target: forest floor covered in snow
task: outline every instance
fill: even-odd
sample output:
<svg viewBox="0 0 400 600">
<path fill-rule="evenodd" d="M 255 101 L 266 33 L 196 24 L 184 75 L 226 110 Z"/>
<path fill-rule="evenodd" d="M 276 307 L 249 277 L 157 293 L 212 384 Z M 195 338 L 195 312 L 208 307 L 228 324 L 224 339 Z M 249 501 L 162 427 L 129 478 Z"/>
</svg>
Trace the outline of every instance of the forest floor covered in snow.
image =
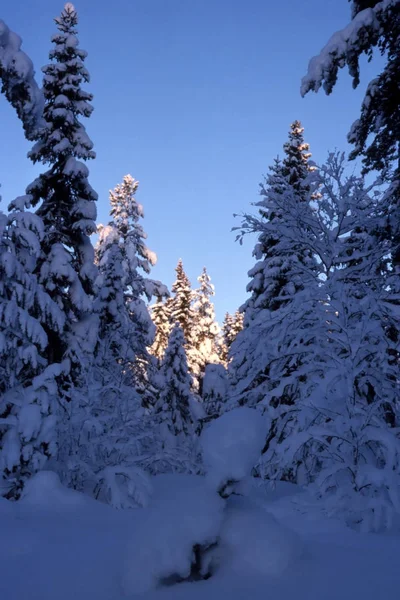
<svg viewBox="0 0 400 600">
<path fill-rule="evenodd" d="M 52 473 L 43 473 L 32 484 L 23 500 L 13 504 L 0 498 L 0 597 L 9 600 L 119 600 L 138 597 L 149 600 L 245 599 L 312 600 L 397 599 L 400 587 L 400 534 L 363 534 L 350 530 L 338 521 L 324 517 L 318 506 L 291 484 L 279 484 L 275 490 L 262 490 L 252 484 L 246 498 L 232 496 L 226 504 L 203 489 L 204 478 L 192 476 L 161 476 L 154 478 L 154 491 L 147 508 L 119 511 L 76 492 L 63 488 Z M 156 587 L 155 582 L 162 575 L 166 576 L 188 560 L 192 537 L 207 539 L 219 520 L 220 533 L 219 565 L 211 579 Z"/>
</svg>

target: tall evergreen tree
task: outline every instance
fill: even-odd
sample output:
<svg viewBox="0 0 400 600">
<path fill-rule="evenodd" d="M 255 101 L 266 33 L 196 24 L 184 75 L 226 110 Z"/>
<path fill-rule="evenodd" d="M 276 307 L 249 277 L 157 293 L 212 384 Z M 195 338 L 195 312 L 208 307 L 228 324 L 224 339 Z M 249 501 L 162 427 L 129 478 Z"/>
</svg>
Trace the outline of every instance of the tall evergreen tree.
<svg viewBox="0 0 400 600">
<path fill-rule="evenodd" d="M 233 317 L 230 313 L 226 312 L 224 318 L 222 326 L 221 336 L 220 343 L 220 357 L 224 364 L 226 364 L 228 360 L 228 355 L 231 344 L 233 340 L 233 336 L 231 334 L 232 325 L 233 321 Z"/>
<path fill-rule="evenodd" d="M 310 201 L 312 196 L 307 180 L 310 169 L 307 162 L 309 157 L 308 146 L 304 141 L 300 124 L 296 121 L 291 128 L 288 143 L 284 146 L 286 158 L 282 162 L 276 161 L 269 176 L 261 186 L 262 200 L 258 203 L 260 216 L 245 215 L 241 235 L 249 231 L 257 232 L 259 236 L 253 254 L 259 261 L 249 272 L 251 280 L 246 289 L 252 294 L 244 306 L 244 329 L 237 337 L 231 348 L 232 360 L 229 367 L 236 395 L 240 403 L 253 404 L 265 399 L 268 389 L 275 404 L 292 403 L 297 394 L 292 387 L 296 372 L 300 369 L 300 350 L 288 349 L 295 343 L 284 336 L 288 334 L 298 335 L 303 347 L 307 337 L 302 329 L 311 331 L 308 321 L 312 314 L 309 291 L 317 286 L 318 268 L 309 246 L 307 222 L 312 216 Z M 295 320 L 303 313 L 303 321 L 298 332 L 287 330 L 288 318 Z M 276 394 L 270 391 L 277 386 Z M 276 370 L 278 364 L 282 372 Z"/>
<path fill-rule="evenodd" d="M 147 247 L 145 242 L 147 235 L 144 231 L 140 221 L 144 217 L 143 206 L 137 202 L 135 195 L 138 188 L 138 182 L 131 175 L 126 175 L 123 180 L 110 194 L 111 212 L 113 219 L 112 225 L 117 232 L 125 270 L 125 298 L 131 318 L 134 324 L 136 333 L 136 339 L 133 349 L 137 357 L 147 360 L 148 356 L 147 348 L 153 343 L 155 331 L 150 315 L 144 299 L 150 300 L 153 296 L 164 297 L 168 295 L 167 289 L 158 281 L 153 280 L 147 277 L 157 259 L 156 255 Z"/>
<path fill-rule="evenodd" d="M 104 365 L 117 362 L 126 369 L 128 365 L 133 363 L 135 357 L 134 350 L 136 342 L 136 331 L 128 310 L 125 296 L 127 271 L 122 249 L 120 245 L 120 236 L 117 228 L 113 225 L 99 227 L 99 240 L 95 250 L 96 260 L 99 271 L 99 276 L 97 281 L 98 295 L 95 307 L 100 316 L 99 331 L 99 341 L 96 352 L 97 356 Z"/>
<path fill-rule="evenodd" d="M 285 226 L 285 219 L 289 211 L 281 200 L 288 189 L 291 191 L 295 204 L 289 208 L 293 211 L 307 209 L 309 200 L 309 187 L 307 183 L 307 179 L 311 169 L 309 162 L 310 155 L 309 146 L 304 140 L 303 134 L 304 130 L 299 121 L 295 121 L 291 126 L 288 140 L 284 145 L 284 157 L 282 161 L 276 160 L 274 166 L 270 168 L 270 174 L 264 183 L 260 185 L 260 195 L 264 198 L 257 204 L 261 220 L 269 221 L 271 226 L 260 235 L 253 253 L 258 262 L 249 272 L 250 281 L 246 290 L 252 294 L 244 306 L 245 322 L 252 307 L 255 309 L 264 308 L 275 310 L 285 304 L 285 295 L 289 297 L 293 294 L 292 286 L 293 282 L 297 289 L 304 287 L 301 272 L 308 269 L 309 255 L 306 250 L 294 252 L 295 257 L 289 260 L 279 247 L 280 239 L 278 230 L 280 225 Z M 297 277 L 295 283 L 292 276 L 287 277 L 285 271 L 293 274 L 293 259 L 296 263 Z M 269 207 L 268 203 L 268 196 L 273 192 L 274 199 Z M 290 217 L 295 220 L 295 211 Z M 279 227 L 275 228 L 271 224 L 275 224 Z M 301 202 L 306 206 L 301 208 Z M 291 249 L 287 250 L 292 254 Z"/>
<path fill-rule="evenodd" d="M 173 295 L 171 299 L 170 307 L 171 323 L 179 323 L 182 329 L 187 344 L 191 342 L 193 327 L 194 317 L 192 305 L 193 299 L 193 292 L 189 279 L 184 270 L 182 260 L 179 259 L 176 269 L 176 279 L 172 286 Z"/>
<path fill-rule="evenodd" d="M 65 326 L 62 331 L 48 326 L 46 332 L 49 340 L 48 359 L 50 363 L 64 361 L 66 375 L 61 386 L 62 396 L 67 400 L 71 400 L 71 387 L 79 381 L 86 358 L 85 352 L 91 353 L 96 339 L 95 320 L 92 311 L 92 300 L 96 270 L 94 266 L 94 252 L 89 236 L 96 231 L 95 220 L 97 195 L 88 182 L 88 169 L 79 159 L 87 160 L 94 158 L 93 145 L 80 121 L 79 117 L 89 117 L 92 111 L 91 101 L 92 96 L 81 88 L 82 82 L 88 82 L 89 75 L 83 63 L 87 53 L 79 49 L 76 34 L 78 19 L 77 14 L 72 4 L 68 3 L 56 21 L 58 32 L 52 39 L 54 46 L 50 54 L 51 63 L 43 68 L 45 105 L 43 114 L 44 126 L 29 155 L 32 161 L 50 165 L 49 170 L 39 176 L 27 189 L 29 200 L 33 206 L 39 205 L 37 212 L 44 222 L 44 235 L 41 241 L 41 253 L 36 270 L 40 283 L 62 310 L 66 317 Z"/>
<path fill-rule="evenodd" d="M 223 324 L 222 329 L 222 339 L 220 342 L 220 354 L 221 360 L 226 364 L 229 358 L 230 349 L 234 340 L 238 334 L 243 328 L 243 323 L 244 317 L 243 313 L 238 310 L 237 309 L 233 315 L 232 315 L 227 312 L 225 315 Z"/>
<path fill-rule="evenodd" d="M 100 341 L 98 351 L 106 357 L 110 343 L 114 348 L 114 358 L 123 368 L 125 381 L 130 376 L 131 382 L 141 394 L 144 404 L 148 404 L 152 376 L 156 366 L 148 350 L 154 339 L 155 328 L 145 301 L 150 300 L 153 296 L 164 297 L 168 292 L 161 283 L 147 277 L 156 261 L 156 255 L 148 249 L 145 243 L 146 235 L 140 222 L 144 215 L 142 205 L 137 202 L 135 195 L 139 184 L 131 175 L 126 175 L 121 183 L 110 193 L 111 213 L 113 220 L 102 232 L 96 250 L 100 274 L 99 284 L 100 296 L 97 303 L 100 316 Z"/>
<path fill-rule="evenodd" d="M 156 405 L 155 409 L 161 421 L 166 439 L 170 439 L 170 435 L 175 436 L 191 434 L 193 424 L 190 409 L 192 379 L 188 371 L 188 368 L 185 351 L 185 341 L 182 328 L 177 322 L 171 332 L 168 345 L 162 363 L 161 372 L 163 380 L 163 384 L 159 400 Z"/>
</svg>

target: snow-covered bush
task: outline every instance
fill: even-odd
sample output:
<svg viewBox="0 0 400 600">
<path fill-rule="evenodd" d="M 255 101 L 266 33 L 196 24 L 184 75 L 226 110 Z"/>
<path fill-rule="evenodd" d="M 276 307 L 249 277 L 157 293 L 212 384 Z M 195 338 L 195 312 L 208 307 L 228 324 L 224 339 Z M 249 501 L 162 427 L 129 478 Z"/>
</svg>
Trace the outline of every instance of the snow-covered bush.
<svg viewBox="0 0 400 600">
<path fill-rule="evenodd" d="M 240 407 L 224 414 L 212 422 L 202 433 L 201 442 L 205 467 L 209 484 L 223 497 L 228 497 L 239 482 L 249 475 L 260 456 L 268 429 L 268 419 L 257 410 L 244 407 Z"/>
</svg>

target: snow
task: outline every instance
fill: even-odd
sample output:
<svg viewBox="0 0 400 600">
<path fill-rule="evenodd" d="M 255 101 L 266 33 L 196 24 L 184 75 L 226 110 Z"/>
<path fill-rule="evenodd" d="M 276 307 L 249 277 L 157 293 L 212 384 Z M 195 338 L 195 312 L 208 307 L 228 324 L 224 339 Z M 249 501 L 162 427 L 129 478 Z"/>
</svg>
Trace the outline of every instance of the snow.
<svg viewBox="0 0 400 600">
<path fill-rule="evenodd" d="M 231 481 L 236 482 L 248 476 L 259 458 L 264 444 L 269 427 L 267 419 L 256 410 L 245 407 L 240 407 L 224 414 L 209 425 L 202 434 L 201 441 L 204 462 L 207 470 L 208 481 L 215 490 Z"/>
<path fill-rule="evenodd" d="M 41 471 L 32 477 L 27 482 L 24 489 L 23 495 L 18 505 L 28 506 L 43 510 L 47 509 L 59 511 L 71 508 L 84 507 L 93 505 L 97 507 L 97 503 L 82 494 L 70 489 L 63 487 L 57 474 L 50 471 Z"/>
<path fill-rule="evenodd" d="M 132 540 L 125 563 L 125 571 L 123 579 L 123 588 L 126 595 L 143 592 L 157 587 L 163 579 L 174 577 L 187 577 L 190 573 L 193 556 L 193 546 L 198 544 L 208 546 L 216 541 L 223 517 L 224 501 L 204 485 L 204 478 L 197 476 L 177 476 L 161 475 L 155 478 L 155 491 L 153 500 L 148 509 L 142 512 L 142 517 Z"/>
<path fill-rule="evenodd" d="M 131 571 L 130 590 L 126 589 L 126 567 L 139 571 L 141 564 L 146 571 L 151 566 L 140 554 L 140 549 L 159 548 L 161 556 L 167 550 L 161 539 L 167 531 L 174 541 L 189 539 L 182 531 L 188 529 L 202 533 L 203 522 L 199 527 L 191 520 L 175 532 L 163 520 L 169 515 L 175 520 L 183 501 L 186 515 L 191 515 L 190 503 L 203 514 L 201 503 L 212 501 L 201 485 L 201 479 L 176 476 L 154 477 L 154 495 L 148 508 L 118 511 L 75 492 L 63 489 L 51 474 L 46 474 L 45 481 L 35 480 L 36 496 L 13 504 L 0 498 L 0 597 L 10 600 L 72 600 L 123 600 L 139 598 L 143 600 L 242 600 L 247 597 L 253 600 L 277 599 L 282 600 L 378 600 L 397 600 L 400 581 L 399 563 L 400 535 L 360 534 L 350 530 L 337 521 L 321 516 L 318 506 L 308 503 L 308 499 L 295 485 L 279 483 L 274 491 L 258 488 L 257 503 L 252 499 L 229 499 L 223 531 L 225 561 L 209 580 L 166 586 L 140 593 L 139 583 L 145 579 L 140 571 L 137 586 Z M 177 556 L 175 546 L 169 549 L 172 565 Z M 140 537 L 152 531 L 153 541 Z M 179 501 L 175 510 L 173 505 L 175 492 Z M 155 521 L 151 522 L 149 511 L 154 515 Z M 147 553 L 148 561 L 156 556 Z M 136 559 L 140 562 L 136 566 L 131 563 Z M 46 501 L 46 488 L 50 497 Z"/>
<path fill-rule="evenodd" d="M 229 555 L 229 568 L 235 572 L 248 575 L 257 574 L 276 577 L 282 575 L 303 553 L 303 544 L 299 535 L 276 520 L 273 515 L 247 498 L 231 496 L 220 536 L 222 546 L 221 553 Z"/>
</svg>

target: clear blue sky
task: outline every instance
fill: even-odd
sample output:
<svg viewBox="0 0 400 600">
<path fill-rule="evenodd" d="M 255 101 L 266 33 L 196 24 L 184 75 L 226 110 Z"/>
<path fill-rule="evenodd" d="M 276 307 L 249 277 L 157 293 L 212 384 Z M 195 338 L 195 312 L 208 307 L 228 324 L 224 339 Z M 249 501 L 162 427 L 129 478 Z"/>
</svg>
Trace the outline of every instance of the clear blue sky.
<svg viewBox="0 0 400 600">
<path fill-rule="evenodd" d="M 241 246 L 235 241 L 233 213 L 249 210 L 258 197 L 258 185 L 272 160 L 281 150 L 291 122 L 300 118 L 315 161 L 324 160 L 329 149 L 346 148 L 346 133 L 359 112 L 361 96 L 377 64 L 363 68 L 360 90 L 352 91 L 350 76 L 343 72 L 333 94 L 327 98 L 322 92 L 300 98 L 299 85 L 310 58 L 318 52 L 332 33 L 348 23 L 350 11 L 347 0 L 245 0 L 115 0 L 111 1 L 77 0 L 80 46 L 89 52 L 86 64 L 90 72 L 95 111 L 85 125 L 95 145 L 97 159 L 89 164 L 91 183 L 99 194 L 98 213 L 99 223 L 108 221 L 108 192 L 128 172 L 140 181 L 138 199 L 145 208 L 144 227 L 148 234 L 148 245 L 159 257 L 152 275 L 170 286 L 174 278 L 176 263 L 180 257 L 194 286 L 203 266 L 207 267 L 216 288 L 215 306 L 220 321 L 226 311 L 234 311 L 246 298 L 247 271 L 255 263 L 251 255 L 254 239 Z M 0 17 L 23 38 L 23 48 L 32 58 L 39 78 L 41 66 L 47 63 L 51 35 L 56 31 L 52 18 L 61 12 L 63 3 L 53 0 L 14 1 L 3 0 Z M 22 193 L 37 171 L 25 157 L 31 145 L 24 140 L 21 126 L 5 99 L 0 97 L 1 146 L 0 157 L 3 203 Z"/>
</svg>

